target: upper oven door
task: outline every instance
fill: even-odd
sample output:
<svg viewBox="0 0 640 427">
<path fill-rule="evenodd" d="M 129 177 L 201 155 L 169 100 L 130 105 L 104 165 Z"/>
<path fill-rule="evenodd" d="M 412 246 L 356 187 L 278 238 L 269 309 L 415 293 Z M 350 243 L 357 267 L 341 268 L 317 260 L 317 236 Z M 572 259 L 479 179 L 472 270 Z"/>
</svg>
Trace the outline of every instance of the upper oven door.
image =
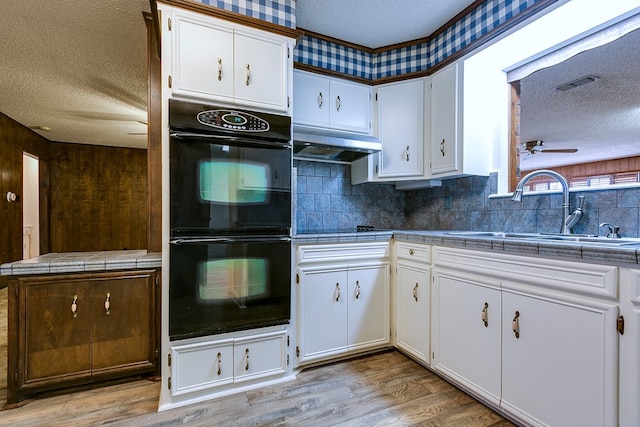
<svg viewBox="0 0 640 427">
<path fill-rule="evenodd" d="M 289 234 L 291 225 L 291 148 L 287 145 L 261 145 L 239 139 L 221 139 L 213 137 L 180 137 L 173 135 L 170 139 L 170 215 L 171 237 L 202 235 L 261 234 Z"/>
</svg>

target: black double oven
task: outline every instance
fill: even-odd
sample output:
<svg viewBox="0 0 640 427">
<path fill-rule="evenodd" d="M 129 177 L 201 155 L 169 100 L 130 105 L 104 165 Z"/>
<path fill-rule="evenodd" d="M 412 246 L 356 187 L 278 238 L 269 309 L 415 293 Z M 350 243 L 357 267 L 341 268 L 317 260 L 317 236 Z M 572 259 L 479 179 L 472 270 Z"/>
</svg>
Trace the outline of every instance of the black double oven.
<svg viewBox="0 0 640 427">
<path fill-rule="evenodd" d="M 170 257 L 169 290 L 169 340 L 176 340 L 289 323 L 291 290 L 291 184 L 292 158 L 290 117 L 272 114 L 198 104 L 171 99 L 169 104 L 170 142 Z"/>
</svg>

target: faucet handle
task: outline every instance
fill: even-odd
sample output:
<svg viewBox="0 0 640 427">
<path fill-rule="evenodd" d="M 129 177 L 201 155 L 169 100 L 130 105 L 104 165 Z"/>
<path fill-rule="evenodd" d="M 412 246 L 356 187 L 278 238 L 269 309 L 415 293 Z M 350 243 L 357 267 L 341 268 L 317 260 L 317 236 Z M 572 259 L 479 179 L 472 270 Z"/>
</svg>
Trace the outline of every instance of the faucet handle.
<svg viewBox="0 0 640 427">
<path fill-rule="evenodd" d="M 620 228 L 619 226 L 616 226 L 609 223 L 604 222 L 599 225 L 599 228 L 607 226 L 608 230 L 607 237 L 610 238 L 620 238 L 619 232 Z"/>
</svg>

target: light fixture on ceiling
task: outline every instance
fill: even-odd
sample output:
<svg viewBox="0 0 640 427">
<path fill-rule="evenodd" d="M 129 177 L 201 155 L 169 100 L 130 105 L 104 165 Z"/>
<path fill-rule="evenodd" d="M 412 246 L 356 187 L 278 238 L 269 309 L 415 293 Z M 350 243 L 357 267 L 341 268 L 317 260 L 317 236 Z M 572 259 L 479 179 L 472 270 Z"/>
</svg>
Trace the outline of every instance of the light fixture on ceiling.
<svg viewBox="0 0 640 427">
<path fill-rule="evenodd" d="M 559 85 L 555 87 L 556 90 L 565 91 L 594 82 L 600 79 L 599 77 L 591 75 L 587 75 L 578 79 Z"/>
<path fill-rule="evenodd" d="M 53 129 L 47 126 L 33 126 L 29 128 L 33 130 L 45 131 L 43 132 L 49 132 Z"/>
</svg>

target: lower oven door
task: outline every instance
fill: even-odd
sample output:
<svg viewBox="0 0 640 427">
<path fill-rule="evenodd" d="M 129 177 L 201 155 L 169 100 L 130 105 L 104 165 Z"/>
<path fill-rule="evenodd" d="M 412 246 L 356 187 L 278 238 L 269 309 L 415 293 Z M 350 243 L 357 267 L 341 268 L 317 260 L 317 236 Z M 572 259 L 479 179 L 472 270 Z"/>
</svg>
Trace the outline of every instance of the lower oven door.
<svg viewBox="0 0 640 427">
<path fill-rule="evenodd" d="M 247 237 L 243 238 L 206 238 L 202 239 L 190 238 L 172 240 L 170 250 L 169 323 L 170 340 L 174 340 L 289 323 L 291 291 L 291 241 L 289 237 Z"/>
</svg>

